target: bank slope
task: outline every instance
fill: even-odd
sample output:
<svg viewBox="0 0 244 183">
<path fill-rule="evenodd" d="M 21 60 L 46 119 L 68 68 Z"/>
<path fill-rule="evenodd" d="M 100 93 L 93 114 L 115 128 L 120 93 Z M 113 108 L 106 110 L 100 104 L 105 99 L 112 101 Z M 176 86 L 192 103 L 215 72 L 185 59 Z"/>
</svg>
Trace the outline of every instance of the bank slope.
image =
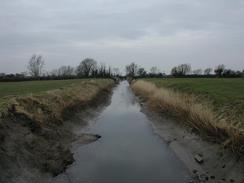
<svg viewBox="0 0 244 183">
<path fill-rule="evenodd" d="M 146 101 L 153 110 L 170 115 L 177 118 L 179 122 L 182 122 L 187 125 L 191 127 L 197 133 L 206 137 L 211 140 L 221 144 L 226 147 L 229 147 L 233 151 L 239 154 L 243 154 L 244 132 L 243 128 L 232 123 L 222 116 L 217 113 L 214 109 L 209 102 L 204 101 L 200 101 L 198 96 L 162 87 L 160 88 L 149 82 L 141 80 L 132 82 L 132 88 L 137 95 L 145 99 Z"/>
<path fill-rule="evenodd" d="M 108 96 L 114 84 L 114 81 L 110 79 L 90 79 L 59 89 L 44 92 L 30 95 L 20 96 L 14 97 L 7 101 L 8 107 L 5 111 L 0 120 L 0 182 L 43 182 L 44 173 L 56 175 L 64 171 L 65 167 L 73 162 L 73 156 L 70 150 L 70 143 L 74 137 L 71 130 L 70 125 L 65 120 L 73 116 L 75 112 L 84 111 L 88 106 L 97 105 L 107 99 Z M 43 177 L 38 181 L 38 176 Z"/>
</svg>

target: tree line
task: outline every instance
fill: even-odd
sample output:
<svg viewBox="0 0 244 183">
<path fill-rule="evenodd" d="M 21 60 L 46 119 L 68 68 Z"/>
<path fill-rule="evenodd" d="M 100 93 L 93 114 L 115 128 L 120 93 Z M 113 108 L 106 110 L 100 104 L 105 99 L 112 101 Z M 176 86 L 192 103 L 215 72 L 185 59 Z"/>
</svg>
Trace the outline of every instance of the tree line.
<svg viewBox="0 0 244 183">
<path fill-rule="evenodd" d="M 110 67 L 103 63 L 99 63 L 95 60 L 91 58 L 86 58 L 80 62 L 78 66 L 74 67 L 68 66 L 62 66 L 56 69 L 49 71 L 44 70 L 45 65 L 45 61 L 42 55 L 38 55 L 34 54 L 30 59 L 27 66 L 27 71 L 25 72 L 14 74 L 10 74 L 0 73 L 0 81 L 13 81 L 36 80 L 41 80 L 64 79 L 73 79 L 94 77 L 95 78 L 108 78 L 123 77 L 119 69 Z M 214 68 L 198 69 L 192 69 L 191 64 L 181 64 L 172 68 L 171 73 L 167 75 L 166 73 L 160 71 L 159 67 L 153 66 L 149 71 L 133 62 L 130 64 L 125 66 L 125 76 L 134 78 L 135 77 L 143 78 L 146 77 L 244 77 L 244 70 L 240 71 L 226 68 L 223 64 L 219 65 Z"/>
<path fill-rule="evenodd" d="M 106 78 L 117 77 L 120 75 L 119 70 L 118 68 L 112 68 L 103 63 L 99 63 L 95 60 L 91 58 L 85 58 L 85 59 L 81 61 L 79 65 L 75 67 L 68 66 L 62 66 L 56 69 L 54 69 L 50 71 L 44 71 L 45 61 L 42 55 L 38 55 L 34 54 L 30 59 L 27 66 L 27 71 L 25 72 L 14 74 L 10 74 L 0 73 L 0 80 L 3 81 L 13 81 L 34 80 L 41 80 L 62 79 L 73 79 L 94 77 L 101 78 Z"/>
<path fill-rule="evenodd" d="M 234 70 L 226 68 L 225 65 L 221 64 L 217 66 L 213 69 L 214 68 L 199 69 L 195 69 L 193 70 L 190 64 L 181 64 L 172 68 L 170 74 L 168 75 L 163 72 L 159 72 L 161 71 L 155 66 L 151 68 L 149 72 L 148 72 L 142 67 L 141 67 L 134 63 L 130 63 L 132 64 L 127 65 L 125 69 L 126 69 L 126 75 L 130 77 L 141 77 L 139 78 L 148 77 L 244 77 L 244 70 L 240 71 L 241 70 Z"/>
<path fill-rule="evenodd" d="M 226 66 L 222 64 L 221 64 L 217 66 L 213 69 L 213 68 L 199 69 L 192 70 L 190 64 L 182 64 L 178 66 L 172 68 L 171 73 L 172 76 L 193 76 L 193 77 L 196 76 L 196 77 L 205 76 L 224 77 L 243 77 L 244 75 L 244 70 L 240 71 L 241 70 L 234 70 L 226 68 Z"/>
</svg>

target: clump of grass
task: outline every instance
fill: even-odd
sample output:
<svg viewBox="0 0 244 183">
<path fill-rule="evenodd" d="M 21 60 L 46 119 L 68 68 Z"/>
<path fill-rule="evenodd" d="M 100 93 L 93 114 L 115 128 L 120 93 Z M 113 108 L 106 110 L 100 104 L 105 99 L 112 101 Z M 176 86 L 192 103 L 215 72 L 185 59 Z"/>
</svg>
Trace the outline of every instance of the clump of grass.
<svg viewBox="0 0 244 183">
<path fill-rule="evenodd" d="M 144 81 L 140 80 L 132 83 L 132 88 L 136 94 L 144 98 L 148 103 L 151 108 L 157 111 L 167 113 L 179 119 L 179 121 L 191 127 L 196 131 L 201 134 L 209 137 L 216 142 L 221 143 L 225 146 L 229 147 L 234 151 L 240 153 L 244 152 L 243 146 L 244 140 L 244 131 L 236 125 L 217 113 L 211 104 L 206 102 L 199 102 L 198 97 L 192 94 L 183 93 L 169 89 L 165 88 L 157 88 L 154 84 Z"/>
</svg>

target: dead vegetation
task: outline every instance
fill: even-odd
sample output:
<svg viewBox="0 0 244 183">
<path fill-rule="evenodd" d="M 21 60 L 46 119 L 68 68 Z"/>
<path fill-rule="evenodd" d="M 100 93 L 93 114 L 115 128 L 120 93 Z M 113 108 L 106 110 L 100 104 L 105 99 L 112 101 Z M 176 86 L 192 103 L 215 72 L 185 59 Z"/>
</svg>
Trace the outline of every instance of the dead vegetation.
<svg viewBox="0 0 244 183">
<path fill-rule="evenodd" d="M 39 127 L 43 127 L 49 125 L 53 123 L 57 124 L 61 124 L 64 119 L 67 112 L 71 110 L 76 110 L 80 107 L 87 105 L 92 102 L 97 95 L 101 95 L 103 91 L 104 92 L 109 91 L 113 83 L 113 80 L 99 80 L 90 80 L 84 81 L 79 84 L 70 87 L 66 87 L 62 89 L 52 90 L 38 95 L 38 94 L 21 97 L 16 97 L 10 100 L 8 107 L 9 114 L 24 118 L 30 121 L 35 128 Z"/>
<path fill-rule="evenodd" d="M 202 101 L 200 102 L 197 96 L 189 94 L 179 92 L 164 88 L 157 88 L 154 84 L 144 81 L 141 80 L 132 82 L 132 88 L 136 94 L 145 99 L 149 106 L 154 110 L 168 114 L 177 118 L 179 122 L 183 122 L 205 137 L 207 137 L 213 141 L 220 143 L 225 147 L 229 147 L 233 151 L 242 154 L 244 153 L 244 129 L 239 126 L 235 123 L 220 115 L 214 110 L 210 103 Z"/>
</svg>

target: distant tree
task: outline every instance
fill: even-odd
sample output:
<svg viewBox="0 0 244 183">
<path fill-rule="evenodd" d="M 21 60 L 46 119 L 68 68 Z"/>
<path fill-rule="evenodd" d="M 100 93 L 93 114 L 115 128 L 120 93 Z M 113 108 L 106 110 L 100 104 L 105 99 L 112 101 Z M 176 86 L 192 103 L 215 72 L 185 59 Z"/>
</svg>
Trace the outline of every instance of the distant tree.
<svg viewBox="0 0 244 183">
<path fill-rule="evenodd" d="M 153 75 L 156 75 L 160 72 L 158 68 L 155 66 L 154 66 L 150 69 L 150 73 Z"/>
<path fill-rule="evenodd" d="M 225 69 L 222 74 L 224 75 L 222 76 L 228 76 L 226 77 L 231 76 L 235 75 L 236 72 L 230 69 Z"/>
<path fill-rule="evenodd" d="M 194 70 L 191 72 L 195 75 L 202 75 L 203 72 L 202 69 L 197 69 L 195 70 Z"/>
<path fill-rule="evenodd" d="M 176 76 L 178 75 L 178 72 L 177 67 L 173 67 L 171 70 L 171 75 Z"/>
<path fill-rule="evenodd" d="M 237 70 L 237 71 L 229 69 L 226 69 L 224 70 L 222 75 L 225 77 L 242 77 L 242 72 Z"/>
<path fill-rule="evenodd" d="M 28 76 L 28 72 L 21 72 L 20 74 L 25 77 Z"/>
<path fill-rule="evenodd" d="M 106 66 L 106 64 L 102 63 L 101 63 L 98 65 L 96 64 L 91 71 L 90 76 L 97 77 L 112 77 L 110 76 L 115 75 L 115 73 L 112 71 L 114 71 L 110 66 Z M 116 74 L 119 74 L 119 70 L 117 67 L 116 72 L 117 72 Z"/>
<path fill-rule="evenodd" d="M 191 65 L 189 64 L 182 64 L 178 66 L 172 68 L 171 73 L 173 76 L 184 76 L 190 73 L 191 71 Z"/>
<path fill-rule="evenodd" d="M 20 79 L 25 77 L 26 76 L 22 73 L 16 73 L 15 76 L 16 79 Z"/>
<path fill-rule="evenodd" d="M 221 64 L 222 65 L 218 65 L 214 71 L 217 76 L 222 76 L 224 72 L 225 68 L 225 65 Z"/>
<path fill-rule="evenodd" d="M 96 68 L 97 67 L 97 63 L 94 59 L 90 58 L 87 58 L 82 61 L 81 62 L 77 68 L 77 70 L 76 71 L 78 76 L 82 76 L 89 77 Z"/>
<path fill-rule="evenodd" d="M 138 69 L 137 75 L 141 77 L 145 77 L 147 74 L 146 70 L 145 69 L 141 67 L 141 68 Z"/>
<path fill-rule="evenodd" d="M 58 76 L 59 74 L 58 69 L 54 69 L 52 70 L 47 74 L 50 76 Z"/>
<path fill-rule="evenodd" d="M 178 66 L 178 70 L 182 75 L 186 75 L 190 73 L 191 71 L 191 65 L 189 64 L 180 64 L 182 65 Z"/>
<path fill-rule="evenodd" d="M 107 67 L 105 63 L 100 63 L 100 64 L 97 68 L 99 78 L 100 77 L 105 77 L 107 73 Z"/>
<path fill-rule="evenodd" d="M 35 53 L 31 58 L 28 64 L 27 68 L 31 76 L 36 77 L 40 77 L 43 71 L 43 68 L 45 64 L 43 57 L 41 55 L 37 56 Z"/>
<path fill-rule="evenodd" d="M 108 73 L 107 71 L 109 77 L 110 76 L 112 75 L 112 69 L 110 65 L 108 68 Z"/>
<path fill-rule="evenodd" d="M 115 76 L 119 76 L 120 75 L 120 71 L 119 68 L 113 68 L 113 75 Z"/>
<path fill-rule="evenodd" d="M 206 68 L 204 71 L 205 76 L 206 75 L 210 75 L 211 74 L 213 69 L 211 68 Z"/>
<path fill-rule="evenodd" d="M 74 68 L 73 68 L 70 66 L 61 66 L 57 71 L 58 76 L 66 77 L 64 76 L 70 76 L 74 74 Z"/>
<path fill-rule="evenodd" d="M 132 77 L 136 76 L 136 75 L 138 71 L 138 65 L 134 64 L 136 63 L 131 63 L 131 64 L 126 66 L 126 75 Z"/>
<path fill-rule="evenodd" d="M 7 74 L 4 73 L 0 73 L 0 77 L 3 77 Z"/>
</svg>

